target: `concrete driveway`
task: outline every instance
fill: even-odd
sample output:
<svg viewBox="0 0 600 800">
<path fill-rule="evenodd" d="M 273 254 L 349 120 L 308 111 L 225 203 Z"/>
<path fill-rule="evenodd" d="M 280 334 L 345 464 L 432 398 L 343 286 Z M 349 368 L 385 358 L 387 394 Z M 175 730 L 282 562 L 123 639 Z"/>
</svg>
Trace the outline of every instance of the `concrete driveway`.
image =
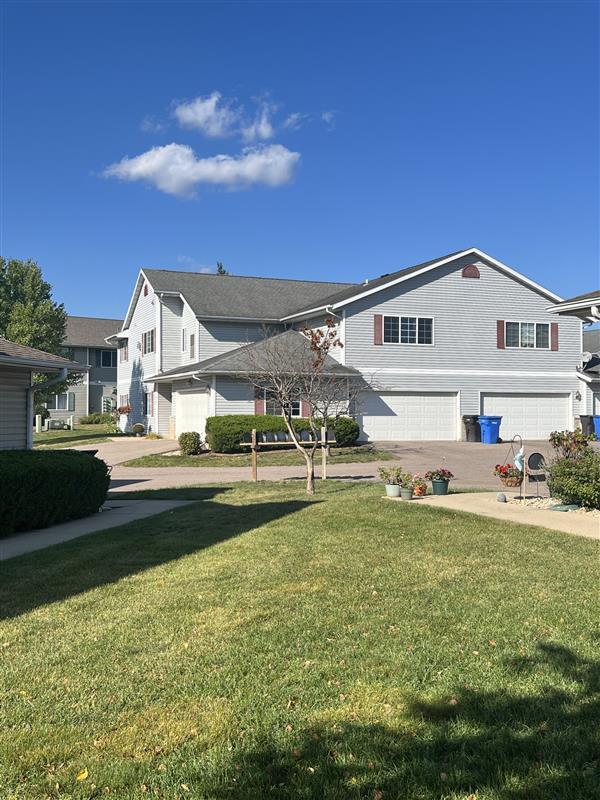
<svg viewBox="0 0 600 800">
<path fill-rule="evenodd" d="M 177 441 L 161 439 L 155 440 L 147 440 L 143 438 L 125 436 L 117 438 L 110 439 L 98 444 L 81 445 L 70 448 L 83 451 L 97 450 L 97 456 L 111 466 L 136 458 L 147 455 L 158 454 L 180 449 Z"/>
<path fill-rule="evenodd" d="M 329 465 L 328 476 L 337 479 L 360 480 L 378 479 L 378 467 L 400 465 L 412 473 L 426 471 L 431 468 L 443 466 L 451 470 L 457 478 L 453 483 L 457 488 L 468 488 L 501 489 L 499 481 L 492 474 L 494 465 L 505 461 L 509 450 L 509 444 L 487 445 L 462 442 L 412 442 L 394 443 L 378 442 L 376 448 L 388 450 L 393 457 L 394 461 Z M 112 473 L 111 491 L 130 491 L 214 483 L 228 483 L 250 480 L 250 467 L 176 467 L 142 468 L 115 466 Z M 259 454 L 259 480 L 301 480 L 305 473 L 302 465 L 285 467 L 269 466 L 262 467 Z M 525 455 L 539 451 L 549 458 L 551 447 L 545 442 L 525 442 Z M 317 462 L 316 473 L 320 476 L 320 468 Z"/>
</svg>

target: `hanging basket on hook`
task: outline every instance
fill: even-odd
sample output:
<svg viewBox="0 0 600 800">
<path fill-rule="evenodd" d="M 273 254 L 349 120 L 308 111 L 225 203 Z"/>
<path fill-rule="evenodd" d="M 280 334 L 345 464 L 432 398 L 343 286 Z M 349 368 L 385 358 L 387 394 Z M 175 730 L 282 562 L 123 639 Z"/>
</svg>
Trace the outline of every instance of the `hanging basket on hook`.
<svg viewBox="0 0 600 800">
<path fill-rule="evenodd" d="M 494 475 L 498 477 L 505 488 L 516 488 L 522 485 L 524 477 L 524 472 L 518 469 L 514 464 L 515 459 L 514 442 L 515 438 L 522 438 L 514 436 L 505 460 L 502 464 L 497 464 L 494 469 Z M 512 455 L 512 463 L 508 460 Z"/>
</svg>

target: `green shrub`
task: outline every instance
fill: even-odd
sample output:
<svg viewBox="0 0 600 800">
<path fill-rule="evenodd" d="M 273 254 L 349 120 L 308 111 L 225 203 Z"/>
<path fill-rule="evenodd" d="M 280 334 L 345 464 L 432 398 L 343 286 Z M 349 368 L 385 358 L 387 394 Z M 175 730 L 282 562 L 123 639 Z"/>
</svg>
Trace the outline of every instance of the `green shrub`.
<svg viewBox="0 0 600 800">
<path fill-rule="evenodd" d="M 96 513 L 105 501 L 109 485 L 109 469 L 105 462 L 87 453 L 73 450 L 53 451 L 4 451 L 0 452 L 0 538 L 16 532 L 42 528 L 68 520 L 81 518 Z"/>
<path fill-rule="evenodd" d="M 340 447 L 351 446 L 357 441 L 360 431 L 359 425 L 353 418 L 341 416 L 336 419 L 334 426 L 336 444 Z"/>
<path fill-rule="evenodd" d="M 198 432 L 191 431 L 181 433 L 178 438 L 181 453 L 184 455 L 196 455 L 200 453 L 202 444 L 201 438 Z"/>
<path fill-rule="evenodd" d="M 565 431 L 555 431 L 550 434 L 549 441 L 559 457 L 564 458 L 576 459 L 584 455 L 589 447 L 589 442 L 595 440 L 595 434 L 586 435 L 580 430 L 571 431 L 566 429 Z"/>
<path fill-rule="evenodd" d="M 110 424 L 113 422 L 113 418 L 112 414 L 108 413 L 102 413 L 97 412 L 86 415 L 79 418 L 79 423 L 84 425 L 99 424 Z"/>
<path fill-rule="evenodd" d="M 227 415 L 215 417 L 209 417 L 206 422 L 206 439 L 211 450 L 215 452 L 230 453 L 239 452 L 248 449 L 240 447 L 240 443 L 246 434 L 251 434 L 252 429 L 256 429 L 257 433 L 280 432 L 288 431 L 284 419 L 278 415 Z M 309 420 L 305 418 L 294 418 L 293 423 L 294 427 L 298 432 L 310 430 Z M 331 417 L 328 421 L 328 430 L 334 431 L 335 420 Z"/>
<path fill-rule="evenodd" d="M 556 459 L 548 468 L 548 484 L 551 495 L 558 497 L 566 504 L 575 504 L 590 508 L 600 509 L 600 453 L 590 449 L 578 458 L 566 457 Z"/>
</svg>

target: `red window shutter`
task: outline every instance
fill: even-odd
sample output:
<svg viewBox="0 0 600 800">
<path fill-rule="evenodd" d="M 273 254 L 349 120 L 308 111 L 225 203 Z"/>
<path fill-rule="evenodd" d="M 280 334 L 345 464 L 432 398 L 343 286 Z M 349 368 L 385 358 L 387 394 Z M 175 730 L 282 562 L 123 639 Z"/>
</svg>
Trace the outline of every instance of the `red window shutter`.
<svg viewBox="0 0 600 800">
<path fill-rule="evenodd" d="M 552 322 L 550 326 L 550 336 L 551 350 L 556 352 L 559 348 L 559 337 L 558 322 Z"/>
<path fill-rule="evenodd" d="M 504 320 L 497 320 L 497 349 L 505 349 L 505 324 Z"/>
<path fill-rule="evenodd" d="M 383 316 L 380 314 L 374 314 L 374 345 L 383 345 Z"/>
<path fill-rule="evenodd" d="M 302 399 L 301 404 L 301 417 L 306 418 L 310 416 L 310 404 Z"/>
<path fill-rule="evenodd" d="M 259 390 L 257 390 L 255 394 L 255 412 L 254 410 L 255 415 L 265 415 L 265 404 L 264 393 Z"/>
</svg>

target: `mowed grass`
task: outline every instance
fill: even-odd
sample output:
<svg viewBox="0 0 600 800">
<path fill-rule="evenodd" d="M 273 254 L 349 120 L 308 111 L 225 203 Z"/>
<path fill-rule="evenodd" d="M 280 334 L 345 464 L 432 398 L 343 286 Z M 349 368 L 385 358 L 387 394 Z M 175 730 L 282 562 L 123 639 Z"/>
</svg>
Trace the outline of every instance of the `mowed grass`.
<svg viewBox="0 0 600 800">
<path fill-rule="evenodd" d="M 261 483 L 177 491 L 198 500 L 193 505 L 1 564 L 0 603 L 4 618 L 0 634 L 1 670 L 0 795 L 11 800 L 50 798 L 314 798 L 532 800 L 592 798 L 599 788 L 598 738 L 599 640 L 598 555 L 595 543 L 584 538 L 381 499 L 382 486 L 330 482 L 310 501 L 299 485 Z"/>
<path fill-rule="evenodd" d="M 112 427 L 103 424 L 87 425 L 82 425 L 76 424 L 75 430 L 51 430 L 33 434 L 34 447 L 55 448 L 64 448 L 82 444 L 95 444 L 104 442 L 117 435 Z"/>
<path fill-rule="evenodd" d="M 206 468 L 225 467 L 246 467 L 251 465 L 251 453 L 230 454 L 205 453 L 195 456 L 173 455 L 148 455 L 127 461 L 121 466 L 138 467 L 202 467 Z M 363 463 L 377 461 L 391 460 L 393 457 L 389 452 L 375 449 L 369 445 L 341 448 L 331 448 L 331 454 L 328 458 L 328 463 L 332 464 L 349 463 Z M 288 449 L 270 450 L 261 450 L 258 454 L 258 464 L 265 466 L 277 466 L 304 465 L 304 460 L 302 456 L 294 447 Z M 321 453 L 319 449 L 315 455 L 315 464 L 321 464 Z"/>
</svg>

